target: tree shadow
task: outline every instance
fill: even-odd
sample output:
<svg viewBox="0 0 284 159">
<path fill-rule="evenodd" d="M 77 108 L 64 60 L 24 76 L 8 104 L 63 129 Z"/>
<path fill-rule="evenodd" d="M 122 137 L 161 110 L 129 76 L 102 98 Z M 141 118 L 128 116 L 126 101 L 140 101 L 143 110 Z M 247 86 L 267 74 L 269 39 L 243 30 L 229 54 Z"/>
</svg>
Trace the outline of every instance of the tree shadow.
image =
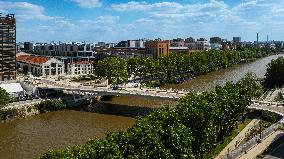
<svg viewBox="0 0 284 159">
<path fill-rule="evenodd" d="M 74 108 L 71 110 L 97 113 L 103 114 L 107 114 L 120 116 L 131 117 L 137 117 L 144 116 L 148 114 L 153 110 L 158 108 L 143 107 L 137 106 L 132 106 L 116 104 L 104 103 L 93 103 L 93 104 L 85 106 Z"/>
</svg>

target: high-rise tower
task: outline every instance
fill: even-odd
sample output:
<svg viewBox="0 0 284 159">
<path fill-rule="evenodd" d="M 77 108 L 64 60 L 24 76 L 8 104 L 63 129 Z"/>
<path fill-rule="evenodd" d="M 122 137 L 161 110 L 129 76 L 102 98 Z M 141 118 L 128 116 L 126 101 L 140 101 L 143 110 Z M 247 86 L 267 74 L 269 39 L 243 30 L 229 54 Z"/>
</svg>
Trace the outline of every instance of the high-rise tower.
<svg viewBox="0 0 284 159">
<path fill-rule="evenodd" d="M 0 81 L 16 79 L 16 21 L 14 15 L 15 14 L 9 14 L 5 16 L 1 16 L 1 13 L 0 15 Z"/>
</svg>

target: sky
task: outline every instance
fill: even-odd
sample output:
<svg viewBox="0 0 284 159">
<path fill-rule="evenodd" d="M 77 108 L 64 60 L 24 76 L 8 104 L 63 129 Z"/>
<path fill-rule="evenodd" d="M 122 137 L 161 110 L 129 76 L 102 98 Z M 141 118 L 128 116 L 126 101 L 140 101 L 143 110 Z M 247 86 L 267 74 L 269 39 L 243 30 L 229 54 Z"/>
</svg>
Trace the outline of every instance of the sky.
<svg viewBox="0 0 284 159">
<path fill-rule="evenodd" d="M 269 40 L 284 40 L 284 0 L 170 0 L 166 1 L 160 0 L 138 0 L 134 1 L 122 0 L 0 0 L 0 13 L 5 14 L 15 13 L 17 22 L 17 41 L 28 41 L 43 42 L 60 41 L 64 42 L 75 41 L 98 42 L 100 41 L 109 42 L 118 42 L 122 40 L 133 39 L 153 39 L 158 38 L 167 39 L 192 37 L 197 38 L 204 37 L 208 39 L 214 36 L 218 36 L 226 39 L 231 40 L 233 36 L 240 36 L 243 41 L 252 41 L 256 40 L 256 33 L 260 34 L 260 40 L 266 40 L 266 35 L 269 35 Z"/>
</svg>

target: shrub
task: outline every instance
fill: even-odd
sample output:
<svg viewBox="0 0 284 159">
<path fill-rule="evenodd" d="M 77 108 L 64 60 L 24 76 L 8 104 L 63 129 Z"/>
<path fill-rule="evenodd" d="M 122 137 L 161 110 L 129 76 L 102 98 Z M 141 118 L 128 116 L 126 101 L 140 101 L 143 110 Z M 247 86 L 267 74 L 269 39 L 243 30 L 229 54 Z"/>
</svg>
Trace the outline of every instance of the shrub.
<svg viewBox="0 0 284 159">
<path fill-rule="evenodd" d="M 66 103 L 61 100 L 47 100 L 45 101 L 44 101 L 37 105 L 36 106 L 41 113 L 43 113 L 53 111 L 66 109 L 67 107 Z"/>
</svg>

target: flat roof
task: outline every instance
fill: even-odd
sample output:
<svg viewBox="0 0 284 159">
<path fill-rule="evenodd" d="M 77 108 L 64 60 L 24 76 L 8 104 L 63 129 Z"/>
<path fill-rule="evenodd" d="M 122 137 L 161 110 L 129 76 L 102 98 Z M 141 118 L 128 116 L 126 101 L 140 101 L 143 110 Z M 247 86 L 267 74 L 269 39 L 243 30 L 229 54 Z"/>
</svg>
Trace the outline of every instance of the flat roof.
<svg viewBox="0 0 284 159">
<path fill-rule="evenodd" d="M 12 93 L 23 92 L 24 90 L 20 84 L 21 83 L 10 83 L 6 84 L 0 84 L 0 88 L 1 88 L 7 91 L 7 93 L 11 94 Z"/>
</svg>

